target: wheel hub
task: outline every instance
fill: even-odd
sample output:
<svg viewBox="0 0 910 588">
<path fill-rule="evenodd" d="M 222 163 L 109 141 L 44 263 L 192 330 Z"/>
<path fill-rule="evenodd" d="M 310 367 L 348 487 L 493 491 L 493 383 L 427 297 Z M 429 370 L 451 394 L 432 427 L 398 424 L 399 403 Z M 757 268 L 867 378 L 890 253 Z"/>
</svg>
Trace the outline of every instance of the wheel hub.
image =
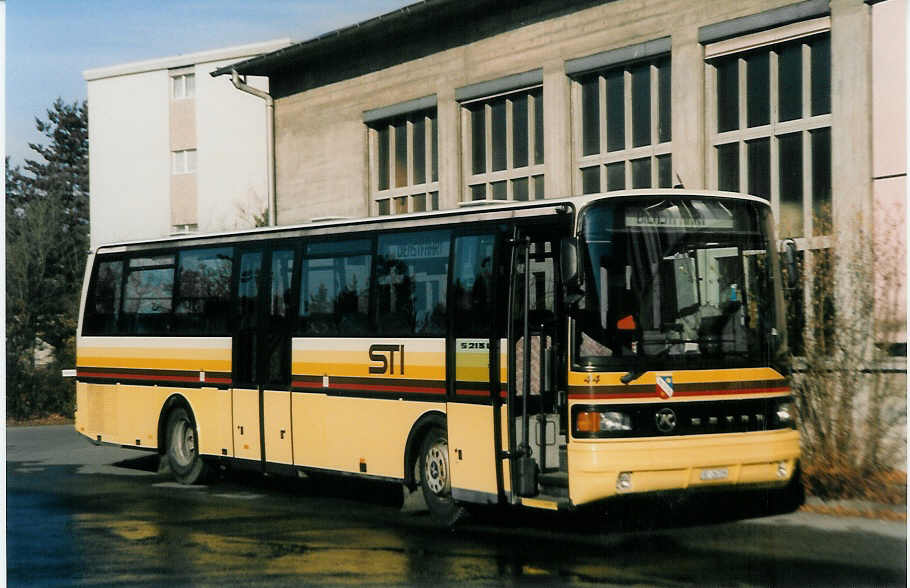
<svg viewBox="0 0 910 588">
<path fill-rule="evenodd" d="M 427 452 L 425 465 L 426 481 L 428 487 L 435 495 L 447 495 L 450 491 L 450 482 L 448 474 L 448 455 L 447 444 L 442 441 L 438 441 Z"/>
</svg>

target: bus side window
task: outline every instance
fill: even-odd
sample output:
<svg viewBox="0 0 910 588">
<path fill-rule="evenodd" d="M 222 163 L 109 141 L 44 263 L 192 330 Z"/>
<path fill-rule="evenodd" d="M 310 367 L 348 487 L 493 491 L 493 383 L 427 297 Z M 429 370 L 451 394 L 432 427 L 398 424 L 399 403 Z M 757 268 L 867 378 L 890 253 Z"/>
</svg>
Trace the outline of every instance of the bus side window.
<svg viewBox="0 0 910 588">
<path fill-rule="evenodd" d="M 92 288 L 90 292 L 90 300 L 86 306 L 86 314 L 83 329 L 83 335 L 113 335 L 119 333 L 119 324 L 121 305 L 123 260 L 99 262 Z"/>
<path fill-rule="evenodd" d="M 377 288 L 377 319 L 379 326 L 379 334 L 383 336 L 405 336 L 415 334 L 441 337 L 446 335 L 446 306 L 448 262 L 450 250 L 450 230 L 385 234 L 378 238 Z"/>
<path fill-rule="evenodd" d="M 173 254 L 130 258 L 123 300 L 123 315 L 126 334 L 160 335 L 169 333 L 171 326 L 171 316 L 175 267 Z"/>
<path fill-rule="evenodd" d="M 183 335 L 203 335 L 207 336 L 224 335 L 228 333 L 228 317 L 230 306 L 230 294 L 233 254 L 232 248 L 181 250 L 178 261 L 174 326 L 175 333 Z"/>
<path fill-rule="evenodd" d="M 351 241 L 317 242 L 307 245 L 302 263 L 299 312 L 297 333 L 301 336 L 364 336 L 369 334 L 369 302 L 372 256 L 372 241 L 368 239 Z"/>
<path fill-rule="evenodd" d="M 455 265 L 453 273 L 453 299 L 455 306 L 455 337 L 474 337 L 491 336 L 492 330 L 496 323 L 496 317 L 493 311 L 495 295 L 493 288 L 493 256 L 495 240 L 495 235 L 472 235 L 455 238 Z"/>
</svg>

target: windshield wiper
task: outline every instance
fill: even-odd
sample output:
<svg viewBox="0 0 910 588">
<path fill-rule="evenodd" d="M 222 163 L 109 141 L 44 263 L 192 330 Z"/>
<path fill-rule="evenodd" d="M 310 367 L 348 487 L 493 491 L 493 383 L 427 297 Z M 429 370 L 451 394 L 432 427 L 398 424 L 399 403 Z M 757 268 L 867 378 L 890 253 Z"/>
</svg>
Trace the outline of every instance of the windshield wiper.
<svg viewBox="0 0 910 588">
<path fill-rule="evenodd" d="M 639 368 L 628 372 L 620 378 L 621 383 L 626 384 L 626 385 L 639 378 L 649 370 Z M 657 354 L 652 356 L 648 356 L 648 359 L 658 359 L 669 355 L 670 347 L 675 342 L 668 342 L 666 346 Z"/>
</svg>

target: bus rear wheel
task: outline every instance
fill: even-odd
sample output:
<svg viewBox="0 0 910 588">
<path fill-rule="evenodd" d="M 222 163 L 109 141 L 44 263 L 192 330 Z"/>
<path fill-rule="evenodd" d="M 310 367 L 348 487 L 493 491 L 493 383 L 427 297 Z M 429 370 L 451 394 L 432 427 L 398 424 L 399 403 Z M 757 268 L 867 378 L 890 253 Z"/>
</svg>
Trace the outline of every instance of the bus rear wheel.
<svg viewBox="0 0 910 588">
<path fill-rule="evenodd" d="M 198 445 L 198 436 L 195 423 L 186 409 L 178 406 L 169 416 L 167 424 L 167 457 L 170 468 L 178 482 L 189 485 L 203 481 L 208 473 L 208 467 L 199 454 Z"/>
<path fill-rule="evenodd" d="M 452 496 L 447 438 L 443 430 L 437 427 L 433 427 L 424 438 L 419 456 L 420 484 L 426 502 L 432 516 L 439 523 L 446 526 L 452 526 L 464 517 L 466 513 L 465 509 L 454 500 Z"/>
</svg>

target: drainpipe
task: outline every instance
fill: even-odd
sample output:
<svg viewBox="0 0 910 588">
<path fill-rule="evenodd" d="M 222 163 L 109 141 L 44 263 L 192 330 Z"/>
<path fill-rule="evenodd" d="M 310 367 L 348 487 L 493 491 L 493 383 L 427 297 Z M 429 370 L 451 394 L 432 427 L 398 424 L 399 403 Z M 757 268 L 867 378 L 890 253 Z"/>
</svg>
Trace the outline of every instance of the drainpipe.
<svg viewBox="0 0 910 588">
<path fill-rule="evenodd" d="M 231 80 L 235 88 L 263 99 L 266 106 L 267 156 L 268 196 L 268 225 L 274 227 L 277 223 L 277 200 L 275 186 L 275 164 L 274 141 L 274 102 L 270 94 L 246 84 L 236 70 L 231 69 Z"/>
</svg>

